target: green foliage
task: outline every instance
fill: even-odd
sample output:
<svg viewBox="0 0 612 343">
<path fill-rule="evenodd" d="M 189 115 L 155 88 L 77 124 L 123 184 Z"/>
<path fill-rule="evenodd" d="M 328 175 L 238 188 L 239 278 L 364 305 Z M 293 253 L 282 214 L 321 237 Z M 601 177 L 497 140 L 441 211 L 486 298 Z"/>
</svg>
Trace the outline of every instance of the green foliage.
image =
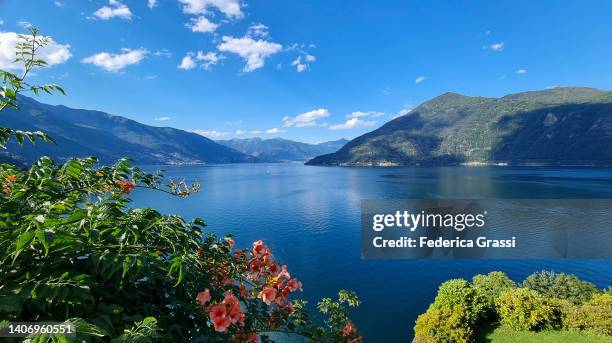
<svg viewBox="0 0 612 343">
<path fill-rule="evenodd" d="M 479 294 L 481 294 L 486 300 L 490 309 L 494 309 L 495 301 L 503 291 L 516 286 L 515 282 L 510 279 L 504 272 L 495 271 L 485 275 L 477 275 L 473 277 L 472 284 Z"/>
<path fill-rule="evenodd" d="M 593 295 L 601 292 L 596 286 L 589 282 L 578 279 L 576 276 L 562 273 L 557 273 L 550 271 L 542 271 L 537 273 L 532 274 L 525 279 L 523 283 L 523 287 L 534 290 L 544 297 L 551 298 L 565 299 L 575 304 L 581 304 L 591 299 Z"/>
<path fill-rule="evenodd" d="M 486 300 L 470 283 L 463 279 L 453 279 L 442 283 L 439 288 L 438 293 L 432 305 L 437 308 L 447 308 L 452 309 L 456 307 L 462 307 L 469 322 L 469 324 L 474 324 L 485 316 L 487 308 Z"/>
<path fill-rule="evenodd" d="M 462 343 L 473 342 L 474 331 L 471 321 L 471 315 L 462 305 L 458 305 L 452 308 L 446 307 L 437 307 L 432 305 L 426 312 L 418 317 L 415 327 L 415 337 L 418 342 L 429 343 Z"/>
<path fill-rule="evenodd" d="M 553 328 L 556 324 L 558 318 L 555 312 L 555 308 L 535 291 L 525 288 L 512 288 L 502 292 L 496 302 L 497 311 L 500 318 L 501 323 L 516 330 L 536 330 L 544 328 Z"/>
<path fill-rule="evenodd" d="M 47 62 L 41 59 L 36 56 L 38 51 L 49 43 L 49 37 L 40 36 L 37 28 L 30 28 L 30 35 L 19 35 L 20 41 L 16 46 L 16 57 L 14 62 L 22 65 L 23 73 L 19 76 L 8 71 L 0 70 L 0 79 L 2 83 L 0 87 L 0 112 L 7 107 L 17 109 L 18 93 L 25 91 L 29 91 L 37 95 L 42 91 L 48 94 L 55 92 L 59 92 L 64 94 L 64 90 L 59 86 L 55 84 L 35 85 L 28 84 L 25 80 L 28 75 L 33 69 L 47 66 Z M 33 144 L 37 138 L 42 141 L 53 141 L 53 139 L 44 133 L 39 131 L 32 132 L 17 130 L 0 126 L 0 147 L 5 147 L 11 137 L 15 137 L 19 144 L 23 144 L 25 138 L 29 139 Z"/>
<path fill-rule="evenodd" d="M 572 319 L 571 327 L 590 331 L 602 335 L 612 336 L 612 295 L 604 293 L 605 294 L 600 294 L 594 295 L 592 299 L 578 308 L 577 313 Z"/>
</svg>

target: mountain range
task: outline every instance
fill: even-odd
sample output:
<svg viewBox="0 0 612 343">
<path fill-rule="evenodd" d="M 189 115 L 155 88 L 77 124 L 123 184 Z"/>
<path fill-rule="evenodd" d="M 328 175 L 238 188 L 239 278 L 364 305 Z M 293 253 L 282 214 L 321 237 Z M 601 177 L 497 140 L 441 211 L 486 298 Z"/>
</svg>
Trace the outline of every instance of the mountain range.
<svg viewBox="0 0 612 343">
<path fill-rule="evenodd" d="M 269 139 L 265 139 L 255 138 L 223 140 L 218 140 L 217 143 L 221 144 L 254 157 L 259 161 L 264 162 L 302 161 L 308 160 L 317 156 L 334 152 L 338 150 L 348 142 L 349 140 L 343 139 L 315 144 L 304 143 L 280 138 Z"/>
<path fill-rule="evenodd" d="M 70 157 L 96 156 L 101 162 L 110 163 L 122 157 L 130 157 L 141 164 L 182 164 L 255 162 L 253 157 L 222 145 L 198 134 L 168 127 L 156 127 L 147 125 L 122 117 L 98 111 L 70 108 L 60 105 L 56 106 L 41 103 L 31 98 L 20 96 L 19 101 L 20 110 L 6 109 L 0 115 L 0 126 L 10 127 L 16 129 L 33 131 L 40 130 L 54 138 L 57 144 L 45 143 L 17 145 L 14 139 L 1 154 L 0 159 L 6 161 L 15 160 L 25 163 L 29 163 L 44 155 L 60 160 L 64 160 Z"/>
<path fill-rule="evenodd" d="M 308 161 L 306 165 L 385 166 L 484 164 L 542 165 L 612 165 L 612 92 L 582 87 L 560 87 L 545 90 L 519 93 L 497 98 L 467 96 L 455 93 L 446 93 L 422 104 L 407 114 L 390 121 L 379 128 L 356 138 L 334 153 L 323 155 Z"/>
</svg>

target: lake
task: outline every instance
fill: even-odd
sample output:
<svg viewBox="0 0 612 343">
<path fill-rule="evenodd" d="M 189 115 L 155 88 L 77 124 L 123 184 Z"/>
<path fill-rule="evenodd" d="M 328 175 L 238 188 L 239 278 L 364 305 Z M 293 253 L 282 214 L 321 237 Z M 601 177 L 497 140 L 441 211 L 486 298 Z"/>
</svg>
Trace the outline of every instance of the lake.
<svg viewBox="0 0 612 343">
<path fill-rule="evenodd" d="M 277 260 L 288 265 L 290 272 L 304 282 L 304 291 L 300 296 L 313 304 L 322 297 L 334 297 L 338 289 L 355 290 L 364 304 L 351 315 L 364 334 L 366 342 L 409 342 L 412 337 L 414 321 L 432 301 L 440 283 L 451 278 L 471 279 L 472 275 L 498 270 L 505 272 L 516 281 L 543 269 L 575 274 L 602 287 L 612 284 L 612 263 L 608 260 L 365 260 L 360 258 L 360 200 L 366 199 L 441 198 L 612 198 L 612 173 L 610 169 L 596 168 L 485 167 L 477 168 L 455 167 L 425 168 L 350 168 L 305 166 L 295 163 L 283 164 L 249 164 L 163 167 L 168 178 L 198 180 L 203 184 L 201 192 L 185 200 L 157 192 L 141 190 L 133 195 L 135 205 L 155 207 L 164 213 L 176 213 L 188 218 L 203 217 L 209 225 L 208 229 L 218 234 L 233 233 L 238 247 L 250 247 L 251 242 L 261 239 L 269 245 Z"/>
</svg>

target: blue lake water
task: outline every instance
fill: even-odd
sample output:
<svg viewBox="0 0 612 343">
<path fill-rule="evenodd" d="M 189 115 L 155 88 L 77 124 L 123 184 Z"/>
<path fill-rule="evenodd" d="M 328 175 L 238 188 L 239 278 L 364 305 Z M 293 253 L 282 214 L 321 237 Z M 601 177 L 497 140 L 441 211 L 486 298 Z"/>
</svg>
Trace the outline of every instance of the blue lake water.
<svg viewBox="0 0 612 343">
<path fill-rule="evenodd" d="M 300 296 L 313 304 L 322 297 L 333 297 L 338 289 L 349 289 L 357 292 L 364 304 L 351 315 L 365 335 L 365 342 L 409 342 L 412 337 L 414 321 L 433 299 L 440 283 L 450 278 L 470 278 L 476 274 L 499 270 L 506 272 L 513 280 L 521 280 L 531 273 L 544 269 L 572 273 L 603 287 L 612 284 L 612 260 L 559 260 L 549 261 L 515 260 L 363 260 L 360 256 L 360 200 L 365 199 L 445 198 L 612 198 L 612 170 L 595 168 L 474 168 L 452 167 L 430 168 L 349 168 L 304 166 L 300 164 L 239 164 L 225 165 L 164 167 L 168 178 L 198 180 L 202 183 L 202 191 L 191 198 L 183 199 L 145 190 L 136 192 L 133 197 L 135 206 L 152 206 L 165 213 L 177 213 L 188 218 L 203 217 L 209 225 L 208 229 L 219 234 L 234 233 L 237 246 L 248 247 L 255 240 L 262 239 L 270 246 L 278 261 L 288 265 L 291 273 L 303 281 L 305 290 Z"/>
</svg>

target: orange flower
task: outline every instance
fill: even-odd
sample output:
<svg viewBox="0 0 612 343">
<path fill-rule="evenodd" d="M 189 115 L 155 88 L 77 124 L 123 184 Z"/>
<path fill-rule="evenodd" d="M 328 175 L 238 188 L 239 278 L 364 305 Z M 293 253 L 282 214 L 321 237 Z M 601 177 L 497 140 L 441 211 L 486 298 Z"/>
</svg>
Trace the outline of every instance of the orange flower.
<svg viewBox="0 0 612 343">
<path fill-rule="evenodd" d="M 211 298 L 209 289 L 205 289 L 205 291 L 201 292 L 198 293 L 196 299 L 202 306 L 210 302 Z"/>
<path fill-rule="evenodd" d="M 4 178 L 10 183 L 13 183 L 17 181 L 17 176 L 15 175 L 9 175 Z"/>
<path fill-rule="evenodd" d="M 275 300 L 277 293 L 276 289 L 272 287 L 266 287 L 260 294 L 261 297 L 264 302 L 268 305 L 269 305 Z"/>
<path fill-rule="evenodd" d="M 115 183 L 120 189 L 121 194 L 128 194 L 132 192 L 135 187 L 135 183 L 129 180 L 117 180 L 119 181 L 115 181 Z"/>
<path fill-rule="evenodd" d="M 11 189 L 8 187 L 4 187 L 2 191 L 4 192 L 2 193 L 9 194 L 11 193 Z"/>
<path fill-rule="evenodd" d="M 342 331 L 342 336 L 346 337 L 350 337 L 351 336 L 357 332 L 357 329 L 349 322 L 348 321 Z"/>
<path fill-rule="evenodd" d="M 294 291 L 298 290 L 302 291 L 302 284 L 299 280 L 294 278 L 295 279 L 290 279 L 287 283 L 287 285 L 291 291 L 292 292 L 296 292 Z"/>
<path fill-rule="evenodd" d="M 103 171 L 99 171 L 95 174 L 97 175 L 95 176 L 102 177 L 105 175 Z"/>
</svg>

